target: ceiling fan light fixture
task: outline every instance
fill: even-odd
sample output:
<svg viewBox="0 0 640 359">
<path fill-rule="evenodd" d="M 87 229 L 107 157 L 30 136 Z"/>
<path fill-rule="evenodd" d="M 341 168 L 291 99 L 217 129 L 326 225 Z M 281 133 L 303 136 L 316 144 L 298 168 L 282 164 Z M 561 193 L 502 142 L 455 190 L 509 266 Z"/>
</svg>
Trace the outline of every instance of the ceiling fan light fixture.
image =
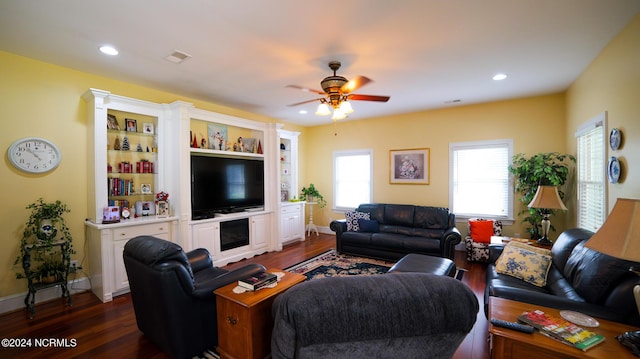
<svg viewBox="0 0 640 359">
<path fill-rule="evenodd" d="M 344 114 L 349 114 L 354 112 L 354 111 L 349 101 L 345 100 L 340 104 L 339 108 L 340 112 L 341 112 Z"/>
<path fill-rule="evenodd" d="M 321 103 L 320 103 L 315 113 L 316 115 L 321 116 L 325 116 L 331 114 L 331 112 L 327 104 L 323 102 Z"/>
<path fill-rule="evenodd" d="M 341 120 L 345 118 L 346 118 L 346 114 L 341 111 L 340 108 L 336 108 L 333 113 L 332 120 L 336 121 L 337 120 Z"/>
</svg>

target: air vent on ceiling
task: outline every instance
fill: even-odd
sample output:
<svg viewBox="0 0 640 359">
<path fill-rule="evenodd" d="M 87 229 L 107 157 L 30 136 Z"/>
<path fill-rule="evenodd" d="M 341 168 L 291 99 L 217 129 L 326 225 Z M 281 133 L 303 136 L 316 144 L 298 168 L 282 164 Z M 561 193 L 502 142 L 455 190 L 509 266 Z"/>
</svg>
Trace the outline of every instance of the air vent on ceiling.
<svg viewBox="0 0 640 359">
<path fill-rule="evenodd" d="M 164 58 L 167 60 L 173 63 L 179 64 L 192 57 L 192 56 L 188 54 L 178 50 L 175 50 L 173 53 L 166 57 Z"/>
</svg>

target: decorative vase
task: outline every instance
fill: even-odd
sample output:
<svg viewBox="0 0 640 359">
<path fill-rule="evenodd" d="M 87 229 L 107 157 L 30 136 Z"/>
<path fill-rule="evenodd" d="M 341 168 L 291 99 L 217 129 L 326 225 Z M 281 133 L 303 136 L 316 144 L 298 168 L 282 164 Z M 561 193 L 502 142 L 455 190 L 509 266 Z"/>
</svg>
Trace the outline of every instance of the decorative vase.
<svg viewBox="0 0 640 359">
<path fill-rule="evenodd" d="M 53 220 L 49 218 L 45 218 L 40 220 L 39 228 L 39 232 L 37 236 L 40 240 L 47 240 L 51 239 L 55 237 L 57 233 L 57 229 L 55 228 L 53 224 Z"/>
</svg>

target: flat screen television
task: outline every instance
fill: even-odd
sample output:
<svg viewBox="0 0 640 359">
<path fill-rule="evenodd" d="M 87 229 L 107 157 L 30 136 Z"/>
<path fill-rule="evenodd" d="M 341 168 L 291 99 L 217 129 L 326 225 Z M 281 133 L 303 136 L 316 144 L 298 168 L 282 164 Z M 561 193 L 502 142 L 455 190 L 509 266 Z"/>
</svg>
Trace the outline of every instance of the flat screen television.
<svg viewBox="0 0 640 359">
<path fill-rule="evenodd" d="M 191 154 L 191 196 L 192 218 L 194 220 L 214 217 L 216 213 L 230 213 L 258 207 L 264 206 L 264 163 L 263 159 L 245 158 L 218 157 L 195 154 Z"/>
</svg>

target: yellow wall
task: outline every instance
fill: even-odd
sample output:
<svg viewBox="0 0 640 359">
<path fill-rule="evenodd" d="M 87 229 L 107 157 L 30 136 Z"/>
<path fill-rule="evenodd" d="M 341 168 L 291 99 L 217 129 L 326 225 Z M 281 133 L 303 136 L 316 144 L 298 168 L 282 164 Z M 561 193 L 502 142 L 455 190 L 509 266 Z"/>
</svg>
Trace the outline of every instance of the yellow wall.
<svg viewBox="0 0 640 359">
<path fill-rule="evenodd" d="M 305 176 L 324 194 L 329 203 L 322 211 L 317 211 L 317 224 L 328 225 L 330 219 L 344 218 L 344 214 L 332 212 L 332 151 L 372 148 L 374 158 L 374 201 L 382 203 L 401 203 L 449 207 L 449 143 L 511 138 L 514 142 L 514 153 L 526 153 L 530 155 L 539 152 L 564 151 L 565 131 L 564 116 L 565 106 L 563 93 L 530 98 L 474 105 L 453 107 L 445 109 L 355 121 L 339 122 L 337 126 L 338 135 L 334 137 L 334 125 L 329 125 L 310 128 L 305 135 L 304 145 L 307 154 L 304 159 L 307 163 Z M 389 184 L 389 149 L 430 148 L 430 185 Z M 505 228 L 506 234 L 523 233 L 518 222 L 512 227 Z M 467 231 L 465 227 L 460 225 L 460 231 Z"/>
<path fill-rule="evenodd" d="M 618 198 L 640 198 L 640 57 L 640 15 L 637 15 L 634 19 L 600 54 L 574 83 L 567 92 L 567 152 L 576 153 L 575 131 L 579 125 L 604 111 L 608 112 L 608 122 L 607 135 L 612 128 L 617 128 L 623 133 L 623 146 L 617 151 L 613 151 L 607 146 L 608 156 L 618 156 L 622 169 L 622 176 L 618 184 L 608 184 L 608 202 L 610 211 Z"/>
<path fill-rule="evenodd" d="M 16 280 L 13 264 L 19 250 L 18 246 L 22 231 L 29 214 L 25 207 L 40 197 L 48 201 L 60 200 L 66 203 L 72 211 L 64 217 L 70 228 L 77 254 L 72 257 L 81 261 L 84 257 L 84 220 L 87 216 L 87 184 L 86 129 L 87 107 L 81 96 L 91 87 L 110 91 L 115 94 L 161 103 L 168 103 L 179 100 L 193 103 L 198 108 L 264 122 L 275 122 L 274 119 L 185 97 L 179 95 L 146 88 L 37 61 L 0 51 L 0 111 L 2 115 L 0 135 L 0 146 L 2 150 L 0 200 L 0 298 L 6 296 L 26 291 L 26 280 Z M 49 139 L 58 146 L 62 154 L 62 162 L 56 170 L 46 174 L 32 175 L 16 170 L 10 165 L 7 155 L 7 150 L 11 143 L 20 138 L 32 136 Z M 302 127 L 286 124 L 284 128 L 293 131 L 304 131 Z"/>
</svg>

